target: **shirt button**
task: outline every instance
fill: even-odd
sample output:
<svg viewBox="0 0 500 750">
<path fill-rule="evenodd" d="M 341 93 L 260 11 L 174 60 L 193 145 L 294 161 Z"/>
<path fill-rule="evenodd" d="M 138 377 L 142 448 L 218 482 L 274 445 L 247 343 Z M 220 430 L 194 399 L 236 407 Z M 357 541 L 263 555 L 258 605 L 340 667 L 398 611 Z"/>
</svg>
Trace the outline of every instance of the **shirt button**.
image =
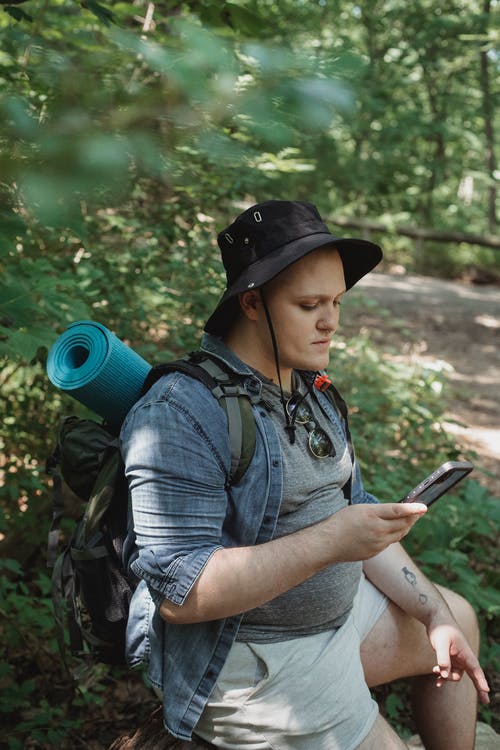
<svg viewBox="0 0 500 750">
<path fill-rule="evenodd" d="M 276 468 L 278 467 L 280 463 L 278 459 L 274 459 L 272 462 L 272 466 Z"/>
</svg>

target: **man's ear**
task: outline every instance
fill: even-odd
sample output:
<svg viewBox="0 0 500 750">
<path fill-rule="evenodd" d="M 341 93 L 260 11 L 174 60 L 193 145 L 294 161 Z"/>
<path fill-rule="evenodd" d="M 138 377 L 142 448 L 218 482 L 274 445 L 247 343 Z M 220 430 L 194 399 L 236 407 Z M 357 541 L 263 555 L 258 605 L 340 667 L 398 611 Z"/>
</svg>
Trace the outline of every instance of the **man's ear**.
<svg viewBox="0 0 500 750">
<path fill-rule="evenodd" d="M 258 313 L 261 302 L 259 289 L 246 291 L 238 295 L 240 307 L 244 315 L 250 320 L 256 320 L 258 316 Z"/>
</svg>

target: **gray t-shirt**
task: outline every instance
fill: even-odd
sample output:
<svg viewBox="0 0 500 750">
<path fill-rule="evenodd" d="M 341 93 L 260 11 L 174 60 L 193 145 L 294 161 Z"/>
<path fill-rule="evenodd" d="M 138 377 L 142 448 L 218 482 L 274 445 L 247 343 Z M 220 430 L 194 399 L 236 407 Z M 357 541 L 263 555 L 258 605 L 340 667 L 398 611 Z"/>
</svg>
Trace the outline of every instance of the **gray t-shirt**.
<svg viewBox="0 0 500 750">
<path fill-rule="evenodd" d="M 347 505 L 342 488 L 351 475 L 352 465 L 344 435 L 326 417 L 313 394 L 308 394 L 304 400 L 313 415 L 315 423 L 328 433 L 337 455 L 319 459 L 313 456 L 308 447 L 308 432 L 305 426 L 297 424 L 295 444 L 291 445 L 285 429 L 285 420 L 278 387 L 260 375 L 263 385 L 263 397 L 271 409 L 270 414 L 279 436 L 283 459 L 283 496 L 275 534 L 276 539 L 323 520 Z M 358 586 L 361 572 L 361 562 L 331 565 L 282 595 L 263 605 L 245 613 L 237 636 L 238 640 L 254 642 L 275 642 L 308 635 L 341 626 L 347 618 Z M 299 382 L 300 392 L 305 393 L 307 389 L 305 383 Z M 292 394 L 286 393 L 286 400 Z"/>
</svg>

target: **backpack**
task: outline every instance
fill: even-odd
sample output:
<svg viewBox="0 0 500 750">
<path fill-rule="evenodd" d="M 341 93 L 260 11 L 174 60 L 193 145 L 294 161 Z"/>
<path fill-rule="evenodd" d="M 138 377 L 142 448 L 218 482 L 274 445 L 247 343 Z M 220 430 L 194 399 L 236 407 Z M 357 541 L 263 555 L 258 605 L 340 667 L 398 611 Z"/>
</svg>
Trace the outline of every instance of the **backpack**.
<svg viewBox="0 0 500 750">
<path fill-rule="evenodd" d="M 72 416 L 64 419 L 59 430 L 56 448 L 47 460 L 46 471 L 53 479 L 53 517 L 48 537 L 47 564 L 53 568 L 51 591 L 59 650 L 66 665 L 66 632 L 68 637 L 71 653 L 88 661 L 116 665 L 125 665 L 125 638 L 129 607 L 135 584 L 127 575 L 122 556 L 128 521 L 128 487 L 119 446 L 118 428 L 91 420 Z M 238 376 L 202 352 L 195 352 L 182 359 L 153 367 L 146 378 L 142 389 L 141 396 L 164 374 L 176 371 L 198 379 L 209 389 L 227 415 L 231 456 L 230 485 L 241 481 L 253 457 L 255 446 L 255 424 L 251 403 L 253 399 L 241 385 Z M 65 484 L 86 507 L 65 549 L 58 557 L 57 552 L 61 521 L 65 514 Z M 351 459 L 353 454 L 347 419 L 347 407 L 329 379 L 323 375 L 315 382 L 315 386 L 326 393 L 344 420 Z M 350 503 L 352 477 L 344 487 L 344 494 Z"/>
<path fill-rule="evenodd" d="M 123 544 L 127 531 L 128 487 L 119 447 L 118 429 L 92 420 L 71 416 L 62 420 L 55 450 L 47 460 L 46 471 L 53 479 L 53 515 L 48 537 L 47 564 L 53 568 L 51 590 L 58 644 L 63 660 L 66 665 L 66 632 L 72 654 L 93 661 L 117 665 L 125 664 L 125 634 L 130 600 L 134 590 L 134 584 L 127 575 L 122 559 Z M 230 484 L 235 484 L 240 481 L 252 459 L 255 447 L 255 425 L 249 395 L 238 382 L 238 377 L 201 352 L 196 352 L 183 359 L 153 367 L 144 382 L 141 396 L 163 375 L 176 370 L 204 382 L 226 412 L 231 452 Z M 77 523 L 66 549 L 58 557 L 57 549 L 67 493 L 65 485 L 86 505 L 83 514 Z"/>
</svg>

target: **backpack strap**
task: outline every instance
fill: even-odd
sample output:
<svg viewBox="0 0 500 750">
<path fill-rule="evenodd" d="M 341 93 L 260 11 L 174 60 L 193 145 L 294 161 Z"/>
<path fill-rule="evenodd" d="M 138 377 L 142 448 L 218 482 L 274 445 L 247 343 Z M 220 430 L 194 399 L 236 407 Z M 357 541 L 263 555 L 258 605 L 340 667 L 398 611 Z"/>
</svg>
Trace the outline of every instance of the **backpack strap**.
<svg viewBox="0 0 500 750">
<path fill-rule="evenodd" d="M 254 455 L 256 438 L 255 431 L 255 425 L 250 396 L 240 383 L 239 377 L 229 370 L 225 370 L 217 360 L 202 352 L 198 351 L 176 361 L 157 365 L 152 368 L 145 381 L 141 393 L 142 397 L 158 379 L 169 372 L 181 372 L 202 382 L 210 391 L 224 410 L 227 418 L 231 458 L 231 465 L 229 479 L 229 484 L 237 484 L 244 475 Z"/>
<path fill-rule="evenodd" d="M 68 547 L 63 553 L 58 556 L 53 566 L 51 593 L 56 629 L 55 629 L 58 646 L 65 668 L 70 671 L 67 659 L 66 645 L 64 636 L 66 622 L 68 631 L 70 648 L 74 652 L 82 651 L 83 644 L 77 618 L 73 605 L 75 601 L 74 592 L 74 573 Z"/>
<path fill-rule="evenodd" d="M 119 442 L 116 437 L 109 445 L 104 454 L 101 465 L 91 496 L 87 502 L 82 522 L 79 526 L 79 534 L 75 540 L 75 547 L 84 547 L 98 530 L 103 517 L 109 509 L 114 496 L 114 485 L 115 479 L 123 465 L 119 448 Z"/>
<path fill-rule="evenodd" d="M 218 361 L 209 357 L 200 358 L 196 352 L 194 358 L 198 365 L 211 375 L 217 384 L 217 388 L 211 392 L 218 399 L 227 416 L 231 454 L 231 483 L 236 484 L 243 476 L 254 455 L 256 439 L 255 422 L 251 404 L 251 397 L 243 387 L 232 371 L 227 371 L 222 368 Z"/>
</svg>

